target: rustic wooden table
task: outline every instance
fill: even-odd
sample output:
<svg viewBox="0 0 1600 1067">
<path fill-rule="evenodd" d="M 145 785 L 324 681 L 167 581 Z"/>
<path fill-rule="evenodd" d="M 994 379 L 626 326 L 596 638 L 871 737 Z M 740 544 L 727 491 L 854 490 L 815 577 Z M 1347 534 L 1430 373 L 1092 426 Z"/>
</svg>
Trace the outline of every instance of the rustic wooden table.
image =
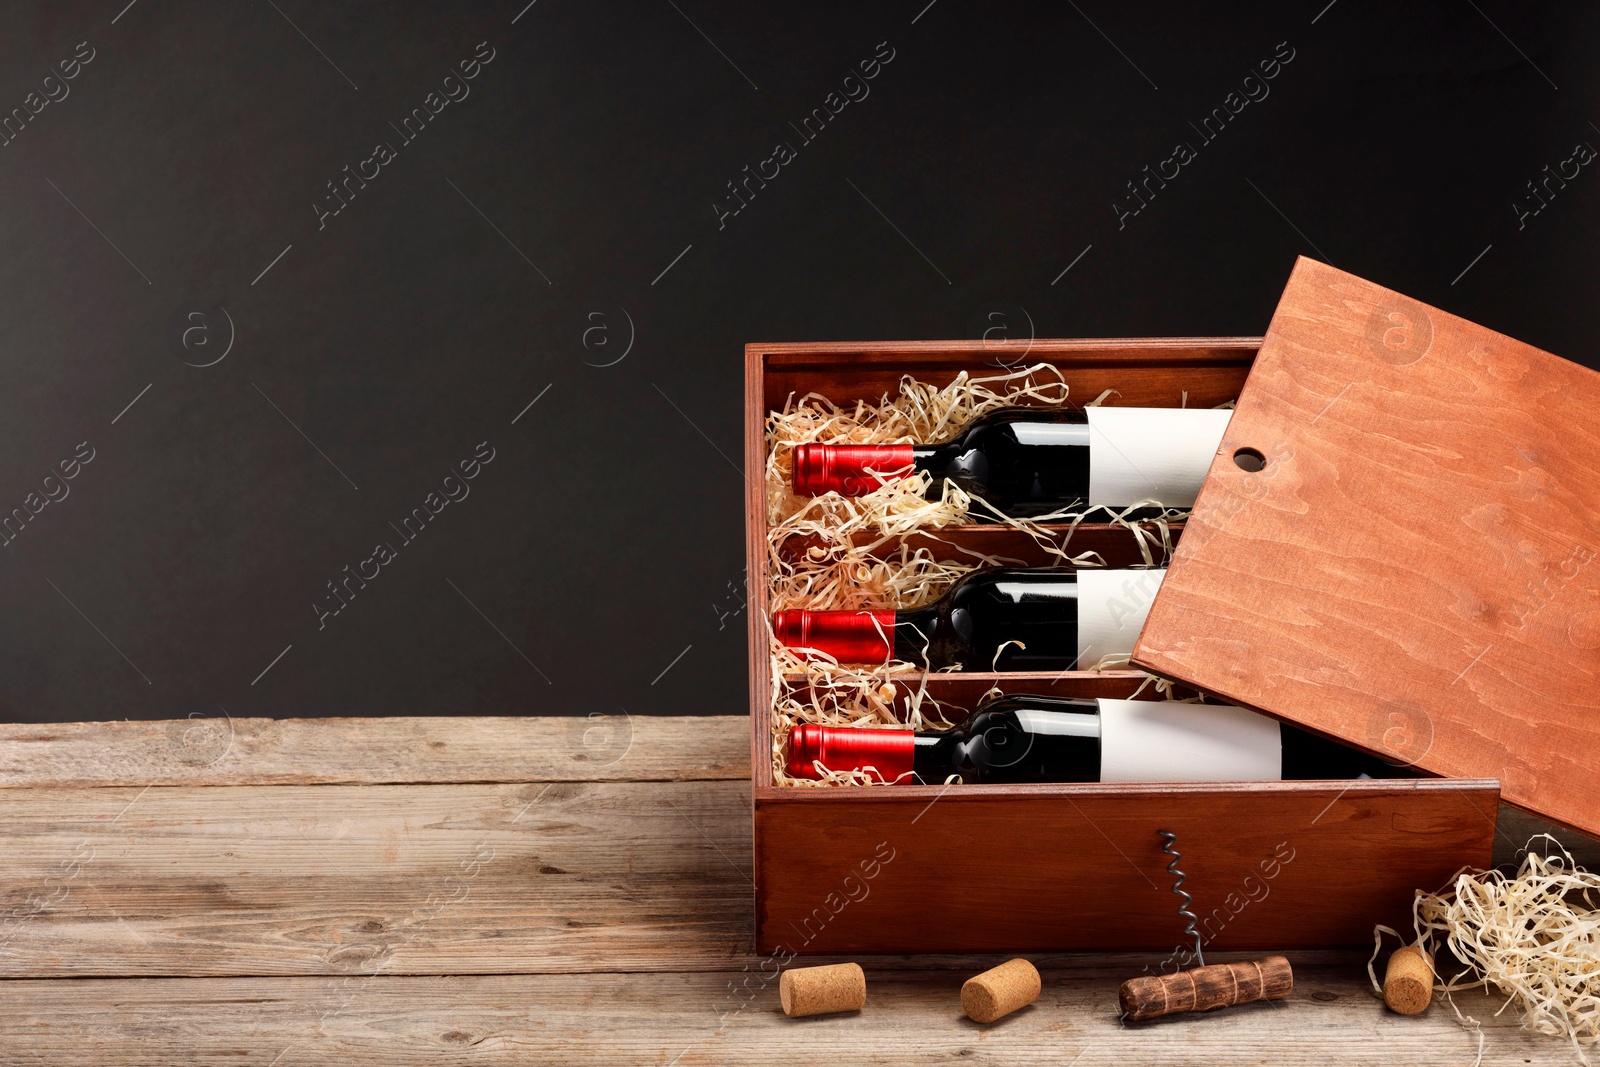
<svg viewBox="0 0 1600 1067">
<path fill-rule="evenodd" d="M 1479 1041 L 1439 1003 L 1418 1019 L 1389 1015 L 1367 990 L 1363 952 L 1298 955 L 1292 999 L 1127 1028 L 1117 1018 L 1117 984 L 1152 962 L 1144 956 L 1039 956 L 1045 991 L 1036 1005 L 986 1029 L 961 1017 L 959 984 L 998 958 L 869 958 L 869 1004 L 859 1015 L 790 1021 L 780 1014 L 772 964 L 752 955 L 748 721 L 741 718 L 614 718 L 189 719 L 183 722 L 0 726 L 0 997 L 0 1064 L 193 1065 L 604 1063 L 657 1065 L 957 1062 L 1009 1064 L 1472 1063 Z M 1472 995 L 1462 1005 L 1484 1021 L 1484 1063 L 1577 1062 L 1561 1041 L 1521 1032 L 1495 999 Z M 938 922 L 942 909 L 932 895 L 926 918 Z"/>
</svg>

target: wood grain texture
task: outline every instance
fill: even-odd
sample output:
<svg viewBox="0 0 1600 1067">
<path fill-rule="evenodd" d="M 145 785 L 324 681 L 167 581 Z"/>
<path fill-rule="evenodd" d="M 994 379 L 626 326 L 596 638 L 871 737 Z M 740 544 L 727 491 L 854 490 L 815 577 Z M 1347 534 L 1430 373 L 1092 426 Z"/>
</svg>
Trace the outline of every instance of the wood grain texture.
<svg viewBox="0 0 1600 1067">
<path fill-rule="evenodd" d="M 706 719 L 621 715 L 563 717 L 425 717 L 297 719 L 195 718 L 181 720 L 0 725 L 0 788 L 45 785 L 61 786 L 356 783 L 634 781 L 745 778 L 749 766 L 744 745 L 725 731 L 695 729 Z"/>
<path fill-rule="evenodd" d="M 0 963 L 6 1010 L 0 1013 L 0 1063 L 21 1066 L 370 1064 L 812 1064 L 831 1061 L 883 1065 L 925 1060 L 1004 1064 L 1139 1063 L 1192 1065 L 1470 1063 L 1477 1042 L 1439 1005 L 1413 1020 L 1389 1015 L 1365 986 L 1365 953 L 1291 952 L 1298 988 L 1290 1001 L 1128 1028 L 1117 1023 L 1117 988 L 1124 979 L 1160 970 L 1167 952 L 1106 955 L 1027 954 L 1045 977 L 1040 1001 L 985 1030 L 960 1018 L 961 982 L 1006 957 L 933 954 L 855 958 L 868 969 L 869 1001 L 858 1015 L 790 1021 L 777 1008 L 777 959 L 751 955 L 748 791 L 742 782 L 513 784 L 142 786 L 132 780 L 119 788 L 54 788 L 49 782 L 0 790 Z M 1565 1054 L 1559 1042 L 1519 1032 L 1494 998 L 1468 997 L 1462 1007 L 1486 1023 L 1486 1064 L 1546 1062 Z M 36 736 L 30 752 L 75 779 L 80 767 L 119 760 L 124 734 L 64 735 L 62 757 Z M 744 718 L 658 720 L 673 746 L 699 741 L 743 748 Z M 275 772 L 283 754 L 264 746 L 232 769 L 244 782 Z M 294 722 L 295 731 L 342 733 L 337 720 Z M 951 914 L 924 893 L 918 914 Z M 432 720 L 446 736 L 463 720 Z M 308 736 L 307 752 L 331 747 Z"/>
<path fill-rule="evenodd" d="M 1260 338 L 1224 338 L 1043 339 L 987 344 L 980 340 L 781 343 L 748 345 L 747 354 L 763 360 L 764 373 L 759 394 L 761 413 L 782 408 L 789 398 L 816 392 L 839 404 L 862 399 L 877 402 L 884 394 L 895 395 L 903 375 L 943 387 L 964 369 L 975 377 L 997 375 L 1045 362 L 1060 367 L 1074 402 L 1081 406 L 1109 389 L 1118 391 L 1113 402 L 1128 406 L 1181 406 L 1187 397 L 1188 406 L 1209 407 L 1234 399 L 1243 383 Z"/>
<path fill-rule="evenodd" d="M 1293 990 L 1293 970 L 1284 956 L 1270 956 L 1262 959 L 1213 964 L 1185 969 L 1174 973 L 1128 979 L 1120 988 L 1120 1005 L 1128 1021 L 1140 1022 L 1164 1016 L 1236 1006 L 1262 1000 L 1279 1000 L 1287 998 Z"/>
<path fill-rule="evenodd" d="M 0 1043 L 7 1067 L 100 1067 L 122 1063 L 153 1067 L 290 1067 L 334 1063 L 347 1067 L 445 1067 L 606 1064 L 621 1067 L 704 1067 L 734 1063 L 789 1067 L 834 1063 L 881 1067 L 944 1062 L 1007 1067 L 1095 1067 L 1127 1063 L 1200 1067 L 1398 1064 L 1447 1067 L 1473 1063 L 1478 1042 L 1442 1004 L 1413 1019 L 1390 1015 L 1366 984 L 1363 955 L 1312 964 L 1295 958 L 1297 988 L 1289 999 L 1128 1027 L 1118 1022 L 1117 985 L 1150 964 L 1128 956 L 1071 960 L 1043 968 L 1040 1000 L 989 1027 L 963 1019 L 958 995 L 963 977 L 997 958 L 965 962 L 963 968 L 885 973 L 868 966 L 868 1001 L 860 1013 L 789 1020 L 778 1010 L 777 980 L 764 978 L 756 960 L 749 969 L 679 975 L 625 974 L 378 977 L 367 979 L 191 979 L 5 983 L 6 1010 L 0 1013 Z M 1574 1062 L 1558 1040 L 1520 1031 L 1509 1016 L 1494 1017 L 1499 1000 L 1468 993 L 1461 1007 L 1484 1022 L 1486 1064 L 1497 1067 Z"/>
<path fill-rule="evenodd" d="M 1463 862 L 1487 863 L 1494 831 L 1494 783 L 1429 779 L 1410 781 L 1035 785 L 979 792 L 973 787 L 903 786 L 850 790 L 756 789 L 756 867 L 783 874 L 764 883 L 756 907 L 756 946 L 763 953 L 944 952 L 1147 949 L 1167 953 L 1189 948 L 1158 829 L 1175 831 L 1205 942 L 1219 949 L 1268 951 L 1370 942 L 1373 923 L 1406 924 L 1414 889 L 1443 884 Z M 966 902 L 957 921 L 914 924 L 901 918 L 926 907 L 930 895 Z"/>
<path fill-rule="evenodd" d="M 1594 834 L 1600 827 L 1600 565 L 1600 483 L 1593 466 L 1600 449 L 1600 375 L 1325 265 L 1299 260 L 1135 652 L 1136 664 L 1307 727 L 1450 777 L 1498 777 L 1507 802 Z M 1254 448 L 1268 459 L 1264 470 L 1248 474 L 1231 460 L 1240 448 Z"/>
<path fill-rule="evenodd" d="M 377 969 L 384 973 L 472 973 L 721 968 L 749 950 L 749 787 L 742 781 L 707 782 L 13 789 L 0 794 L 0 853 L 6 860 L 0 885 L 0 963 L 6 976 L 351 974 Z"/>
<path fill-rule="evenodd" d="M 771 786 L 771 737 L 770 714 L 774 692 L 770 658 L 766 653 L 771 639 L 769 626 L 771 582 L 767 511 L 765 417 L 770 408 L 765 400 L 765 351 L 768 346 L 748 344 L 745 350 L 744 440 L 746 560 L 747 629 L 750 666 L 750 761 L 752 782 L 756 787 Z"/>
</svg>

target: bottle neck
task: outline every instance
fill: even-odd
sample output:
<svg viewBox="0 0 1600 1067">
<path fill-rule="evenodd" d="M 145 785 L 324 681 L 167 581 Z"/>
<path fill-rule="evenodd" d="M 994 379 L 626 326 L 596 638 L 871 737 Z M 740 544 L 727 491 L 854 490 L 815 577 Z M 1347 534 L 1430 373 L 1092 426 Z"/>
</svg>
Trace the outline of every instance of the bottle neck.
<svg viewBox="0 0 1600 1067">
<path fill-rule="evenodd" d="M 939 602 L 922 608 L 894 612 L 893 639 L 894 659 L 921 665 L 926 664 L 929 669 L 938 669 L 953 665 L 943 648 L 935 648 L 931 639 L 938 635 Z"/>
<path fill-rule="evenodd" d="M 946 732 L 925 730 L 913 733 L 912 764 L 913 778 L 920 784 L 941 784 L 956 772 L 947 754 Z"/>
<path fill-rule="evenodd" d="M 915 763 L 914 750 L 925 732 L 913 733 L 903 730 L 827 727 L 801 723 L 791 729 L 786 769 L 792 778 L 821 779 L 821 769 L 846 772 L 862 771 L 890 784 L 910 781 Z"/>
<path fill-rule="evenodd" d="M 895 655 L 899 646 L 898 612 L 891 610 L 826 610 L 786 609 L 775 613 L 773 619 L 774 634 L 779 643 L 803 653 L 823 653 L 838 662 L 874 664 L 886 662 Z"/>
<path fill-rule="evenodd" d="M 959 732 L 827 727 L 801 723 L 791 729 L 786 769 L 792 778 L 821 779 L 823 771 L 864 772 L 887 784 L 939 784 L 957 772 L 947 753 L 949 739 Z"/>
<path fill-rule="evenodd" d="M 815 496 L 832 491 L 847 496 L 865 495 L 887 482 L 906 476 L 913 469 L 915 447 L 908 445 L 842 445 L 798 444 L 792 450 L 792 486 L 796 495 Z"/>
</svg>

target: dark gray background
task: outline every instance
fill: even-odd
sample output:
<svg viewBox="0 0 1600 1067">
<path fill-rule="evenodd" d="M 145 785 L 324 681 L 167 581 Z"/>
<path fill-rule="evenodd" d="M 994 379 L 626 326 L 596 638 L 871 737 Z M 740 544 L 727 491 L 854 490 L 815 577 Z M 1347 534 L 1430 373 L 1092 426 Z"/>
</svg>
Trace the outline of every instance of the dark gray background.
<svg viewBox="0 0 1600 1067">
<path fill-rule="evenodd" d="M 637 4 L 197 3 L 107 0 L 6 6 L 0 14 L 0 113 L 10 113 L 84 40 L 96 56 L 0 153 L 0 513 L 10 513 L 84 440 L 96 456 L 0 553 L 0 713 L 13 720 L 442 713 L 740 713 L 747 702 L 740 461 L 742 344 L 754 340 L 972 337 L 991 324 L 1044 337 L 1262 332 L 1296 253 L 1316 257 L 1591 366 L 1600 170 L 1591 164 L 1520 230 L 1513 205 L 1530 179 L 1594 142 L 1598 12 L 1589 7 L 1345 0 L 1266 5 L 980 5 L 944 0 L 829 8 L 685 1 Z M 1248 75 L 1282 41 L 1295 58 L 1147 208 L 1119 229 L 1111 204 Z M 484 440 L 497 456 L 411 545 L 389 530 Z M 485 40 L 496 57 L 412 144 L 391 129 Z M 895 56 L 811 145 L 790 129 L 883 42 Z M 311 604 L 383 539 L 399 556 L 321 630 Z M 321 230 L 311 205 L 383 140 L 398 157 Z M 782 139 L 800 156 L 721 229 L 713 205 Z"/>
</svg>

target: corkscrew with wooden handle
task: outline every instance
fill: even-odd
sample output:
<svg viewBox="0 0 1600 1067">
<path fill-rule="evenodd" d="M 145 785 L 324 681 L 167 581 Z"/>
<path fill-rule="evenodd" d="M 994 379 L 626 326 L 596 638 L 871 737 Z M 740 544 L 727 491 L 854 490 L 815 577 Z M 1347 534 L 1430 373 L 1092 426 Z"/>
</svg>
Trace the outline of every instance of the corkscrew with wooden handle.
<svg viewBox="0 0 1600 1067">
<path fill-rule="evenodd" d="M 1259 960 L 1205 966 L 1202 937 L 1196 926 L 1198 918 L 1192 910 L 1192 896 L 1182 888 L 1187 876 L 1177 866 L 1183 855 L 1175 848 L 1176 834 L 1163 830 L 1157 833 L 1165 839 L 1164 852 L 1172 857 L 1166 869 L 1175 877 L 1172 892 L 1182 899 L 1177 913 L 1186 920 L 1185 933 L 1194 937 L 1196 958 L 1202 966 L 1169 974 L 1137 977 L 1123 982 L 1119 995 L 1124 1018 L 1136 1022 L 1178 1013 L 1207 1010 L 1263 1000 L 1288 998 L 1293 988 L 1292 970 L 1286 957 L 1274 956 Z"/>
</svg>

